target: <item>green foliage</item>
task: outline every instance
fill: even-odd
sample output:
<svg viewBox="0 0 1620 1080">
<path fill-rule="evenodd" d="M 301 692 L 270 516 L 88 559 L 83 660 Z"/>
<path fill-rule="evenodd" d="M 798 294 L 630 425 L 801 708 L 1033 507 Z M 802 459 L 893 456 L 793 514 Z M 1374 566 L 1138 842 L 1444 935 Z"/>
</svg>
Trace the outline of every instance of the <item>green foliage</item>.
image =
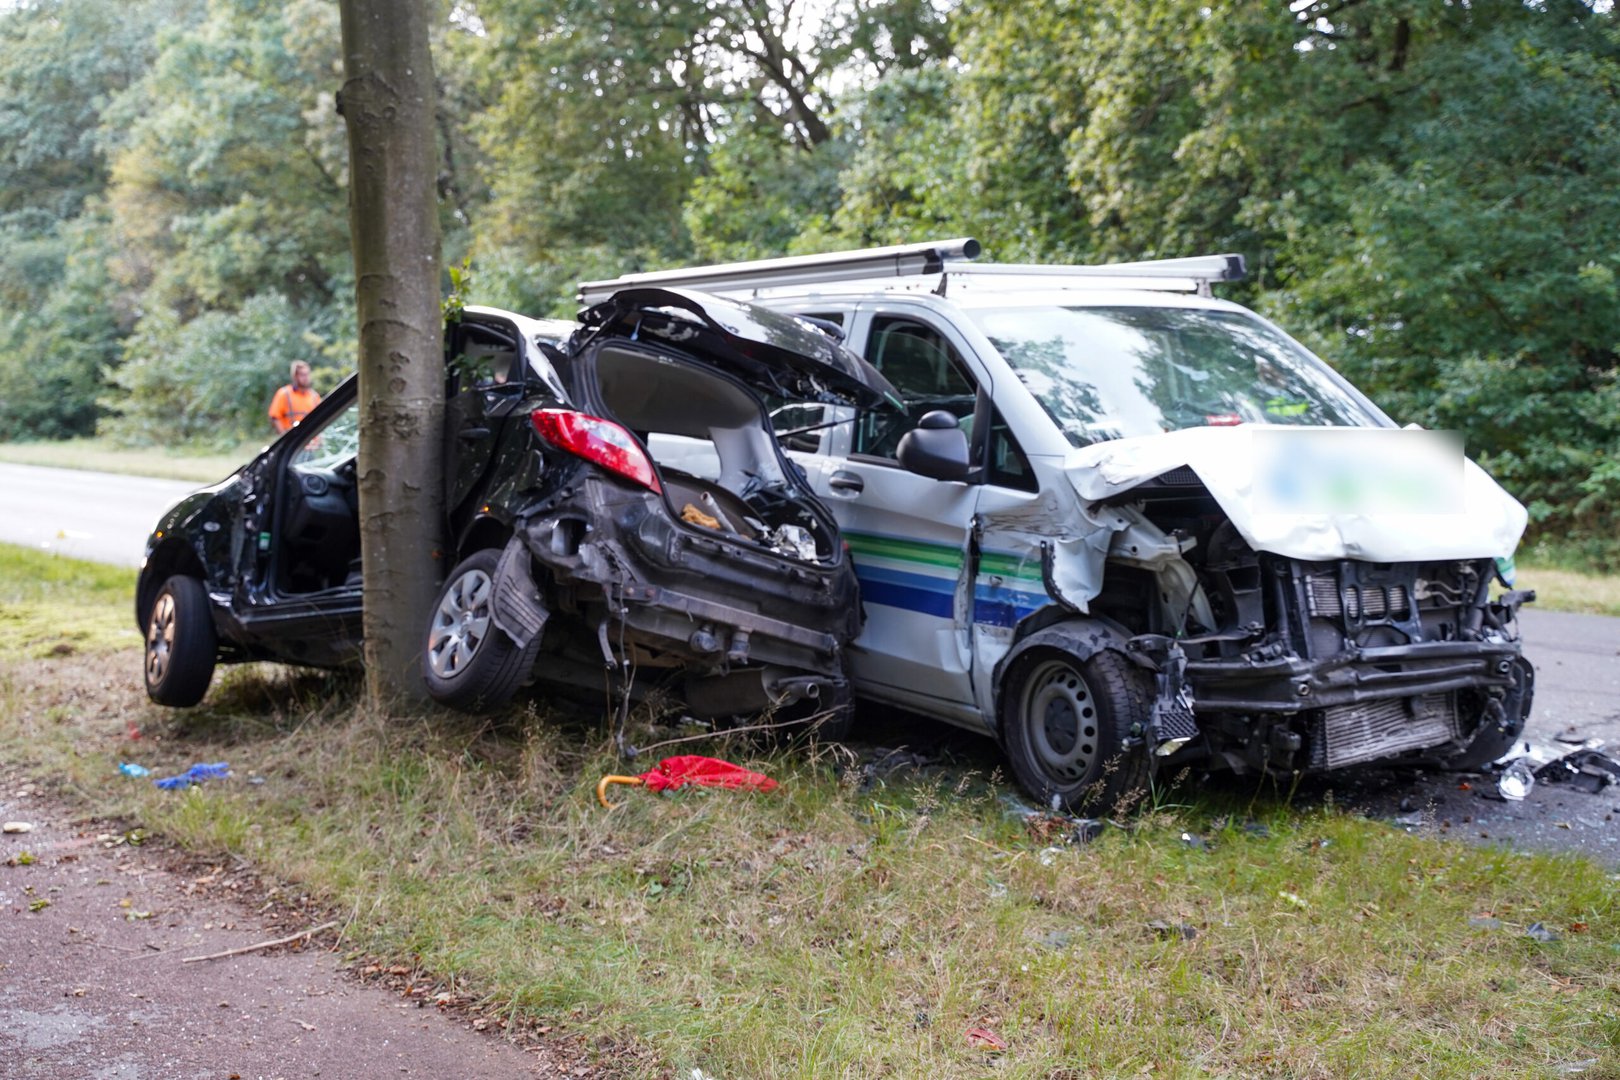
<svg viewBox="0 0 1620 1080">
<path fill-rule="evenodd" d="M 972 234 L 1000 261 L 1093 261 L 1236 250 L 1247 255 L 1254 280 L 1230 294 L 1278 318 L 1405 420 L 1463 431 L 1470 450 L 1531 507 L 1537 547 L 1545 556 L 1620 563 L 1620 264 L 1620 22 L 1610 8 L 1574 0 L 1415 4 L 1407 0 L 1216 0 L 1199 6 L 1168 0 L 843 0 L 810 14 L 783 0 L 484 0 L 447 6 L 435 32 L 442 159 L 440 190 L 446 265 L 476 268 L 477 295 L 450 279 L 455 295 L 544 315 L 571 315 L 576 282 L 640 269 Z M 221 321 L 265 318 L 254 298 L 277 296 L 306 350 L 346 369 L 354 352 L 344 133 L 332 100 L 341 77 L 335 7 L 325 0 L 34 0 L 0 9 L 0 424 L 9 435 L 54 437 L 90 431 L 105 401 L 121 403 L 108 428 L 128 437 L 180 398 L 157 356 L 229 338 Z M 245 378 L 238 335 L 221 382 Z M 106 391 L 122 357 L 143 365 Z M 214 434 L 209 422 L 185 420 L 171 429 Z M 230 424 L 257 424 L 256 405 Z"/>
<path fill-rule="evenodd" d="M 125 343 L 125 361 L 112 376 L 113 391 L 103 401 L 109 412 L 101 424 L 103 434 L 134 444 L 185 442 L 225 446 L 271 431 L 265 411 L 276 388 L 286 383 L 291 360 L 310 357 L 321 341 L 309 334 L 307 321 L 287 299 L 273 292 L 251 298 L 236 312 L 209 311 L 185 323 L 163 308 L 148 315 Z"/>
</svg>

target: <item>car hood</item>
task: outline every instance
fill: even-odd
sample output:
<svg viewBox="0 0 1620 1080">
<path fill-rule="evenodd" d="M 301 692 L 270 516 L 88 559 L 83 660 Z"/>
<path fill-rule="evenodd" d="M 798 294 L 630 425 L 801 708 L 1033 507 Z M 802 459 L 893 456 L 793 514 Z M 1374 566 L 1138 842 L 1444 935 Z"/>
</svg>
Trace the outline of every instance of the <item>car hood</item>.
<svg viewBox="0 0 1620 1080">
<path fill-rule="evenodd" d="M 863 408 L 899 408 L 899 394 L 875 368 L 820 329 L 799 318 L 742 302 L 690 290 L 642 288 L 624 290 L 581 313 L 587 341 L 603 336 L 662 341 L 743 379 L 759 393 L 792 400 L 854 405 Z"/>
<path fill-rule="evenodd" d="M 1198 428 L 1099 443 L 1070 453 L 1065 460 L 1067 475 L 1081 497 L 1092 502 L 1117 496 L 1151 479 L 1184 467 L 1193 471 L 1252 549 L 1307 560 L 1353 559 L 1374 562 L 1398 562 L 1511 556 L 1527 524 L 1527 510 L 1472 461 L 1460 457 L 1451 499 L 1430 510 L 1412 508 L 1409 501 L 1395 509 L 1379 508 L 1333 512 L 1305 507 L 1288 510 L 1271 497 L 1266 481 L 1275 474 L 1279 453 L 1294 453 L 1296 462 L 1330 460 L 1336 480 L 1374 490 L 1388 477 L 1381 469 L 1397 458 L 1350 453 L 1322 459 L 1305 440 L 1336 432 L 1356 436 L 1422 436 L 1429 433 L 1391 429 L 1319 429 L 1248 425 L 1230 428 Z"/>
</svg>

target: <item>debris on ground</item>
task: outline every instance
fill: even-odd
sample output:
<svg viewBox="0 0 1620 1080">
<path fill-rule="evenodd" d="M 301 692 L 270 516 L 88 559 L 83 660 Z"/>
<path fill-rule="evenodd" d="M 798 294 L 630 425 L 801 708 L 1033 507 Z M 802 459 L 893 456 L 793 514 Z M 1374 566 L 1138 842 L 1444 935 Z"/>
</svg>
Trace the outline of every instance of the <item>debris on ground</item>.
<svg viewBox="0 0 1620 1080">
<path fill-rule="evenodd" d="M 126 777 L 139 778 L 150 776 L 151 770 L 137 763 L 127 762 L 119 763 L 118 772 Z"/>
<path fill-rule="evenodd" d="M 25 834 L 31 832 L 35 826 L 32 823 L 24 821 L 8 821 L 0 825 L 0 832 L 7 834 Z"/>
<path fill-rule="evenodd" d="M 1147 923 L 1147 928 L 1160 938 L 1165 940 L 1176 939 L 1191 941 L 1197 936 L 1197 929 L 1190 924 L 1182 922 L 1168 922 L 1164 920 L 1154 920 Z"/>
<path fill-rule="evenodd" d="M 1498 791 L 1502 798 L 1511 801 L 1523 801 L 1535 785 L 1534 771 L 1524 758 L 1512 762 L 1504 769 L 1498 780 Z"/>
<path fill-rule="evenodd" d="M 1524 936 L 1539 942 L 1548 943 L 1560 940 L 1559 935 L 1554 931 L 1546 927 L 1540 921 L 1530 925 L 1526 930 Z"/>
<path fill-rule="evenodd" d="M 1082 845 L 1098 839 L 1107 824 L 1104 820 L 1078 817 L 1054 810 L 1045 810 L 1032 807 L 1010 791 L 1000 797 L 1005 809 L 1005 817 L 1021 820 L 1033 839 L 1043 843 L 1058 841 L 1069 844 Z"/>
<path fill-rule="evenodd" d="M 1494 917 L 1484 916 L 1470 916 L 1467 921 L 1468 927 L 1472 929 L 1487 930 L 1497 930 L 1502 928 L 1501 920 Z"/>
<path fill-rule="evenodd" d="M 1620 781 L 1620 760 L 1601 751 L 1605 743 L 1600 739 L 1572 740 L 1560 738 L 1558 745 L 1539 745 L 1527 742 L 1517 745 L 1511 753 L 1494 764 L 1500 771 L 1497 784 L 1498 794 L 1507 801 L 1522 801 L 1539 781 L 1554 784 L 1566 784 L 1584 793 L 1597 794 Z"/>
<path fill-rule="evenodd" d="M 877 746 L 862 754 L 863 759 L 854 769 L 859 777 L 858 790 L 864 792 L 871 790 L 880 780 L 901 772 L 919 773 L 936 764 L 936 760 L 924 754 L 911 751 L 903 747 L 887 747 Z"/>
<path fill-rule="evenodd" d="M 154 779 L 153 784 L 163 790 L 185 789 L 208 780 L 227 778 L 230 770 L 227 762 L 194 764 L 183 773 L 175 776 Z"/>
<path fill-rule="evenodd" d="M 1620 781 L 1620 760 L 1603 753 L 1595 746 L 1583 746 L 1536 769 L 1536 779 L 1552 783 L 1567 783 L 1576 789 L 1593 795 Z"/>
<path fill-rule="evenodd" d="M 749 789 L 765 792 L 774 790 L 778 785 L 773 779 L 730 762 L 699 755 L 682 755 L 664 759 L 654 768 L 636 776 L 607 775 L 598 782 L 596 791 L 599 802 L 610 810 L 615 806 L 607 800 L 606 789 L 613 784 L 644 786 L 655 792 L 676 789 L 689 784 L 706 787 L 717 787 L 730 790 Z"/>
<path fill-rule="evenodd" d="M 974 1027 L 967 1030 L 966 1034 L 969 1044 L 977 1048 L 993 1051 L 1005 1051 L 1008 1045 L 1004 1039 L 991 1029 L 983 1027 Z"/>
</svg>

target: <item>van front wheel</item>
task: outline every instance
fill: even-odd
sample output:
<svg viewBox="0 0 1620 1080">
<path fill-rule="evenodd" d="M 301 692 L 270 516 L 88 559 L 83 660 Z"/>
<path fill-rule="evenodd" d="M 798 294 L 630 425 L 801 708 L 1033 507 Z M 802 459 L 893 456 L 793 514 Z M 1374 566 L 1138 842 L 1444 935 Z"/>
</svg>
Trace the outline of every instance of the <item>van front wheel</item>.
<svg viewBox="0 0 1620 1080">
<path fill-rule="evenodd" d="M 1144 745 L 1127 746 L 1132 728 L 1145 729 L 1150 718 L 1150 696 L 1145 674 L 1116 652 L 1102 651 L 1083 661 L 1058 649 L 1036 648 L 1017 659 L 1006 675 L 1001 702 L 1002 739 L 1012 770 L 1022 786 L 1045 807 L 1109 812 L 1145 792 L 1150 762 Z"/>
</svg>

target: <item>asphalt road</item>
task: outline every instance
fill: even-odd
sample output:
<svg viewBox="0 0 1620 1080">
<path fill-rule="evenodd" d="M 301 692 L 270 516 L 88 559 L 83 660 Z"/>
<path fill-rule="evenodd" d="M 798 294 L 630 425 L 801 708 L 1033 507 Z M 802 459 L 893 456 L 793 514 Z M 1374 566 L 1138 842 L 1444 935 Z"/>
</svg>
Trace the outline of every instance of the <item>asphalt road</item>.
<svg viewBox="0 0 1620 1080">
<path fill-rule="evenodd" d="M 138 566 L 146 538 L 164 509 L 200 485 L 185 482 L 0 463 L 0 540 L 120 565 Z M 1605 739 L 1611 748 L 1620 747 L 1620 618 L 1542 611 L 1528 608 L 1521 613 L 1526 649 L 1538 672 L 1535 708 L 1527 735 L 1536 740 L 1572 734 Z M 1523 585 L 1535 587 L 1529 577 Z"/>
<path fill-rule="evenodd" d="M 0 463 L 0 541 L 53 551 L 70 556 L 131 567 L 138 566 L 143 558 L 145 541 L 165 509 L 201 485 L 189 482 Z"/>
</svg>

